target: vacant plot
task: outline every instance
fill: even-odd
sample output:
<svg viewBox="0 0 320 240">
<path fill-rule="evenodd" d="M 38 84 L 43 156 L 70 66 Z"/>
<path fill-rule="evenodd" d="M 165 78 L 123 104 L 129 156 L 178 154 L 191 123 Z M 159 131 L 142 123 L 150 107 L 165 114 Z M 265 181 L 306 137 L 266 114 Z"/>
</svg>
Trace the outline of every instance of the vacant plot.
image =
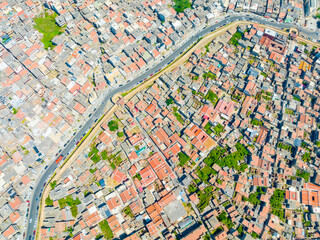
<svg viewBox="0 0 320 240">
<path fill-rule="evenodd" d="M 48 13 L 46 10 L 42 15 L 33 19 L 36 24 L 34 27 L 36 29 L 41 33 L 43 34 L 43 38 L 41 40 L 44 45 L 45 49 L 49 49 L 49 48 L 53 49 L 54 47 L 52 40 L 55 36 L 62 34 L 64 32 L 64 28 L 59 26 L 55 23 L 55 19 L 58 15 L 55 13 Z"/>
</svg>

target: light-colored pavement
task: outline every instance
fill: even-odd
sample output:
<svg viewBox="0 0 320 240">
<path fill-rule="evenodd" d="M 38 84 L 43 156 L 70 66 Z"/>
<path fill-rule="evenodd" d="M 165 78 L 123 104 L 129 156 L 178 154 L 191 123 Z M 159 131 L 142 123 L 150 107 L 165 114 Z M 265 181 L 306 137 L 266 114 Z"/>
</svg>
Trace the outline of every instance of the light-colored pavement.
<svg viewBox="0 0 320 240">
<path fill-rule="evenodd" d="M 204 46 L 212 40 L 213 38 L 222 34 L 227 30 L 242 24 L 250 24 L 258 22 L 260 27 L 270 28 L 282 34 L 288 35 L 288 32 L 281 30 L 293 27 L 297 27 L 295 25 L 282 23 L 271 22 L 259 17 L 248 15 L 234 16 L 227 16 L 219 22 L 211 26 L 204 29 L 193 36 L 174 52 L 160 63 L 150 69 L 132 81 L 123 86 L 110 90 L 100 105 L 86 123 L 72 139 L 68 143 L 65 147 L 59 154 L 65 157 L 75 148 L 75 142 L 82 138 L 92 127 L 104 113 L 105 104 L 113 97 L 114 100 L 121 96 L 119 93 L 127 91 L 133 88 L 138 84 L 147 79 L 149 79 L 143 84 L 127 94 L 124 98 L 129 99 L 142 89 L 149 85 L 165 72 L 170 71 L 187 60 L 194 50 Z M 50 190 L 47 183 L 51 175 L 54 173 L 58 166 L 55 162 L 52 162 L 46 169 L 37 182 L 34 189 L 29 212 L 28 227 L 26 235 L 26 239 L 32 239 L 33 231 L 35 231 L 38 212 L 38 207 L 41 199 L 41 209 L 44 209 L 44 201 Z M 71 156 L 65 165 L 60 169 L 58 169 L 57 174 L 53 177 L 56 179 L 69 167 L 83 149 L 90 141 L 100 128 L 98 124 L 83 142 Z M 298 31 L 312 39 L 318 38 L 318 33 L 309 31 L 298 27 Z M 303 41 L 313 46 L 319 47 L 319 44 L 301 37 L 297 37 L 297 41 Z M 115 106 L 110 109 L 101 122 L 106 121 L 114 112 L 117 106 Z M 180 56 L 181 54 L 200 39 L 202 37 L 203 37 L 197 44 L 190 48 L 188 52 Z M 43 214 L 41 214 L 38 225 L 42 226 Z M 179 57 L 179 59 L 174 62 L 173 61 Z M 161 70 L 167 66 L 166 70 Z M 151 78 L 148 77 L 154 74 Z M 172 61 L 172 64 L 168 66 Z"/>
</svg>

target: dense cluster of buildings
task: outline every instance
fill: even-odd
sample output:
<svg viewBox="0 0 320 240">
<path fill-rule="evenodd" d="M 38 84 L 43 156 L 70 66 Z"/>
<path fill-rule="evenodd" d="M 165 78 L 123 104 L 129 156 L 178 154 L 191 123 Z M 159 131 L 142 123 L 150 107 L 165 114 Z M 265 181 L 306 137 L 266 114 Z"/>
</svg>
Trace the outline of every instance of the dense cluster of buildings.
<svg viewBox="0 0 320 240">
<path fill-rule="evenodd" d="M 290 36 L 280 35 L 269 29 L 263 29 L 254 24 L 234 29 L 215 39 L 204 47 L 195 51 L 186 63 L 162 75 L 156 82 L 127 101 L 121 98 L 117 101 L 118 108 L 114 116 L 102 125 L 100 133 L 52 189 L 45 212 L 45 218 L 41 233 L 41 239 L 70 237 L 74 239 L 95 239 L 113 237 L 124 239 L 210 239 L 259 239 L 284 238 L 291 239 L 318 238 L 320 191 L 318 147 L 320 143 L 317 120 L 319 107 L 319 89 L 317 85 L 320 71 L 319 49 L 298 42 Z"/>
<path fill-rule="evenodd" d="M 129 235 L 133 232 L 150 237 L 176 234 L 181 237 L 208 234 L 207 230 L 217 225 L 207 225 L 224 210 L 218 211 L 216 204 L 228 196 L 219 192 L 218 197 L 210 201 L 211 214 L 205 215 L 189 202 L 190 196 L 196 203 L 200 195 L 186 191 L 189 186 L 199 176 L 195 173 L 204 167 L 202 161 L 217 146 L 229 146 L 228 151 L 236 151 L 235 143 L 242 135 L 241 144 L 257 146 L 250 151 L 253 161 L 243 158 L 254 169 L 263 169 L 270 174 L 255 178 L 248 174 L 238 191 L 239 195 L 250 194 L 253 182 L 273 187 L 272 179 L 277 179 L 278 189 L 289 184 L 280 180 L 290 172 L 293 177 L 298 170 L 307 171 L 316 179 L 316 169 L 300 160 L 310 148 L 312 159 L 316 159 L 311 147 L 317 140 L 317 81 L 317 58 L 314 50 L 280 36 L 271 31 L 265 32 L 254 27 L 244 34 L 236 47 L 226 44 L 234 32 L 222 36 L 207 46 L 207 54 L 201 48 L 193 54 L 188 63 L 158 80 L 156 84 L 127 103 L 120 102 L 116 118 L 123 131 L 117 136 L 106 127 L 94 144 L 100 153 L 92 155 L 98 158 L 105 149 L 114 152 L 93 166 L 87 152 L 51 192 L 52 205 L 46 213 L 53 212 L 52 216 L 47 215 L 46 222 L 41 233 L 43 237 L 63 237 L 69 234 L 64 230 L 72 228 L 75 240 L 80 236 L 89 239 L 101 233 L 98 223 L 106 218 L 115 235 Z M 0 2 L 0 117 L 1 121 L 0 172 L 0 239 L 22 239 L 28 217 L 27 213 L 32 190 L 37 178 L 79 128 L 84 124 L 102 99 L 106 89 L 125 83 L 164 58 L 202 26 L 213 24 L 222 14 L 246 11 L 273 18 L 279 21 L 304 23 L 304 1 L 229 1 L 227 2 L 193 0 L 193 8 L 177 14 L 171 1 L 161 0 L 139 2 L 117 1 L 45 1 L 28 0 L 24 1 L 6 0 Z M 57 13 L 56 23 L 64 28 L 64 32 L 53 39 L 54 49 L 45 49 L 41 40 L 43 35 L 34 29 L 34 18 L 44 13 L 44 9 Z M 293 209 L 316 202 L 313 194 L 317 186 L 292 179 L 293 188 L 287 188 L 288 203 Z M 298 236 L 305 236 L 304 223 L 319 216 L 311 212 L 305 215 L 292 215 L 291 219 L 286 219 L 286 226 Z M 217 188 L 237 192 L 229 181 L 238 182 L 233 171 L 215 166 L 214 171 L 226 177 Z M 70 213 L 73 203 L 61 209 L 58 200 L 70 195 L 82 202 L 76 206 L 78 214 L 75 218 Z M 135 217 L 130 219 L 121 211 L 128 206 Z M 297 152 L 278 149 L 279 140 L 286 150 L 290 144 Z M 258 122 L 268 120 L 268 124 L 251 126 L 251 118 Z M 250 233 L 249 226 L 242 223 L 240 218 L 236 223 Z M 249 205 L 251 212 L 267 211 L 262 206 L 259 210 Z M 254 223 L 263 228 L 267 223 L 255 219 Z M 181 159 L 187 159 L 189 163 L 179 167 Z M 233 234 L 230 230 L 224 229 L 223 234 Z M 173 99 L 174 103 L 168 105 L 167 98 Z M 270 177 L 274 170 L 280 174 Z M 136 229 L 147 229 L 140 234 Z M 263 102 L 257 101 L 257 92 Z M 211 99 L 205 98 L 210 90 Z M 269 232 L 263 229 L 258 235 Z M 177 213 L 172 213 L 171 208 L 177 209 Z M 288 169 L 288 161 L 294 164 Z M 86 179 L 94 179 L 90 185 Z M 231 210 L 225 209 L 229 216 Z"/>
</svg>

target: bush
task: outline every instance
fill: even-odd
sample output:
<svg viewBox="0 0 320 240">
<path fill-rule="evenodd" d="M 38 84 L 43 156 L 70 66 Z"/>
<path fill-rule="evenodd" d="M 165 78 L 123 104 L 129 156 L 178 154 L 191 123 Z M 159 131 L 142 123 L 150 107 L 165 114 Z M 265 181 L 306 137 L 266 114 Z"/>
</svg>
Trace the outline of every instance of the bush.
<svg viewBox="0 0 320 240">
<path fill-rule="evenodd" d="M 123 137 L 124 135 L 124 133 L 123 132 L 119 132 L 117 133 L 118 137 Z"/>
<path fill-rule="evenodd" d="M 240 167 L 238 163 L 239 161 L 243 160 L 245 156 L 249 154 L 245 147 L 241 144 L 238 142 L 236 146 L 237 151 L 227 155 L 228 150 L 219 146 L 212 150 L 209 155 L 204 161 L 207 165 L 211 166 L 215 163 L 222 167 L 228 166 L 229 168 L 233 168 L 238 171 L 240 171 Z"/>
<path fill-rule="evenodd" d="M 72 208 L 72 207 L 77 205 L 81 203 L 81 202 L 78 198 L 75 200 L 73 199 L 71 195 L 69 195 L 64 198 L 59 199 L 58 201 L 60 208 L 61 209 L 62 209 L 68 205 L 68 206 Z"/>
<path fill-rule="evenodd" d="M 102 221 L 99 224 L 99 226 L 103 234 L 106 239 L 112 239 L 114 236 L 112 231 L 106 219 Z"/>
<path fill-rule="evenodd" d="M 110 166 L 114 171 L 116 168 L 116 167 L 114 163 L 111 163 Z"/>
<path fill-rule="evenodd" d="M 240 170 L 241 172 L 245 172 L 245 171 L 248 167 L 249 166 L 245 163 L 241 163 L 240 166 Z"/>
</svg>

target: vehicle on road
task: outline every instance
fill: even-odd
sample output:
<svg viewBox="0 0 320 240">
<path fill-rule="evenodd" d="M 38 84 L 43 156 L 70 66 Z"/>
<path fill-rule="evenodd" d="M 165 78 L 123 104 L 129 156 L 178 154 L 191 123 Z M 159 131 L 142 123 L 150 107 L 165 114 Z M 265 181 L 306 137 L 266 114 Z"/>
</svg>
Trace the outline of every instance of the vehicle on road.
<svg viewBox="0 0 320 240">
<path fill-rule="evenodd" d="M 60 157 L 56 160 L 56 164 L 58 164 L 63 158 L 62 154 L 61 156 L 58 156 Z"/>
</svg>

